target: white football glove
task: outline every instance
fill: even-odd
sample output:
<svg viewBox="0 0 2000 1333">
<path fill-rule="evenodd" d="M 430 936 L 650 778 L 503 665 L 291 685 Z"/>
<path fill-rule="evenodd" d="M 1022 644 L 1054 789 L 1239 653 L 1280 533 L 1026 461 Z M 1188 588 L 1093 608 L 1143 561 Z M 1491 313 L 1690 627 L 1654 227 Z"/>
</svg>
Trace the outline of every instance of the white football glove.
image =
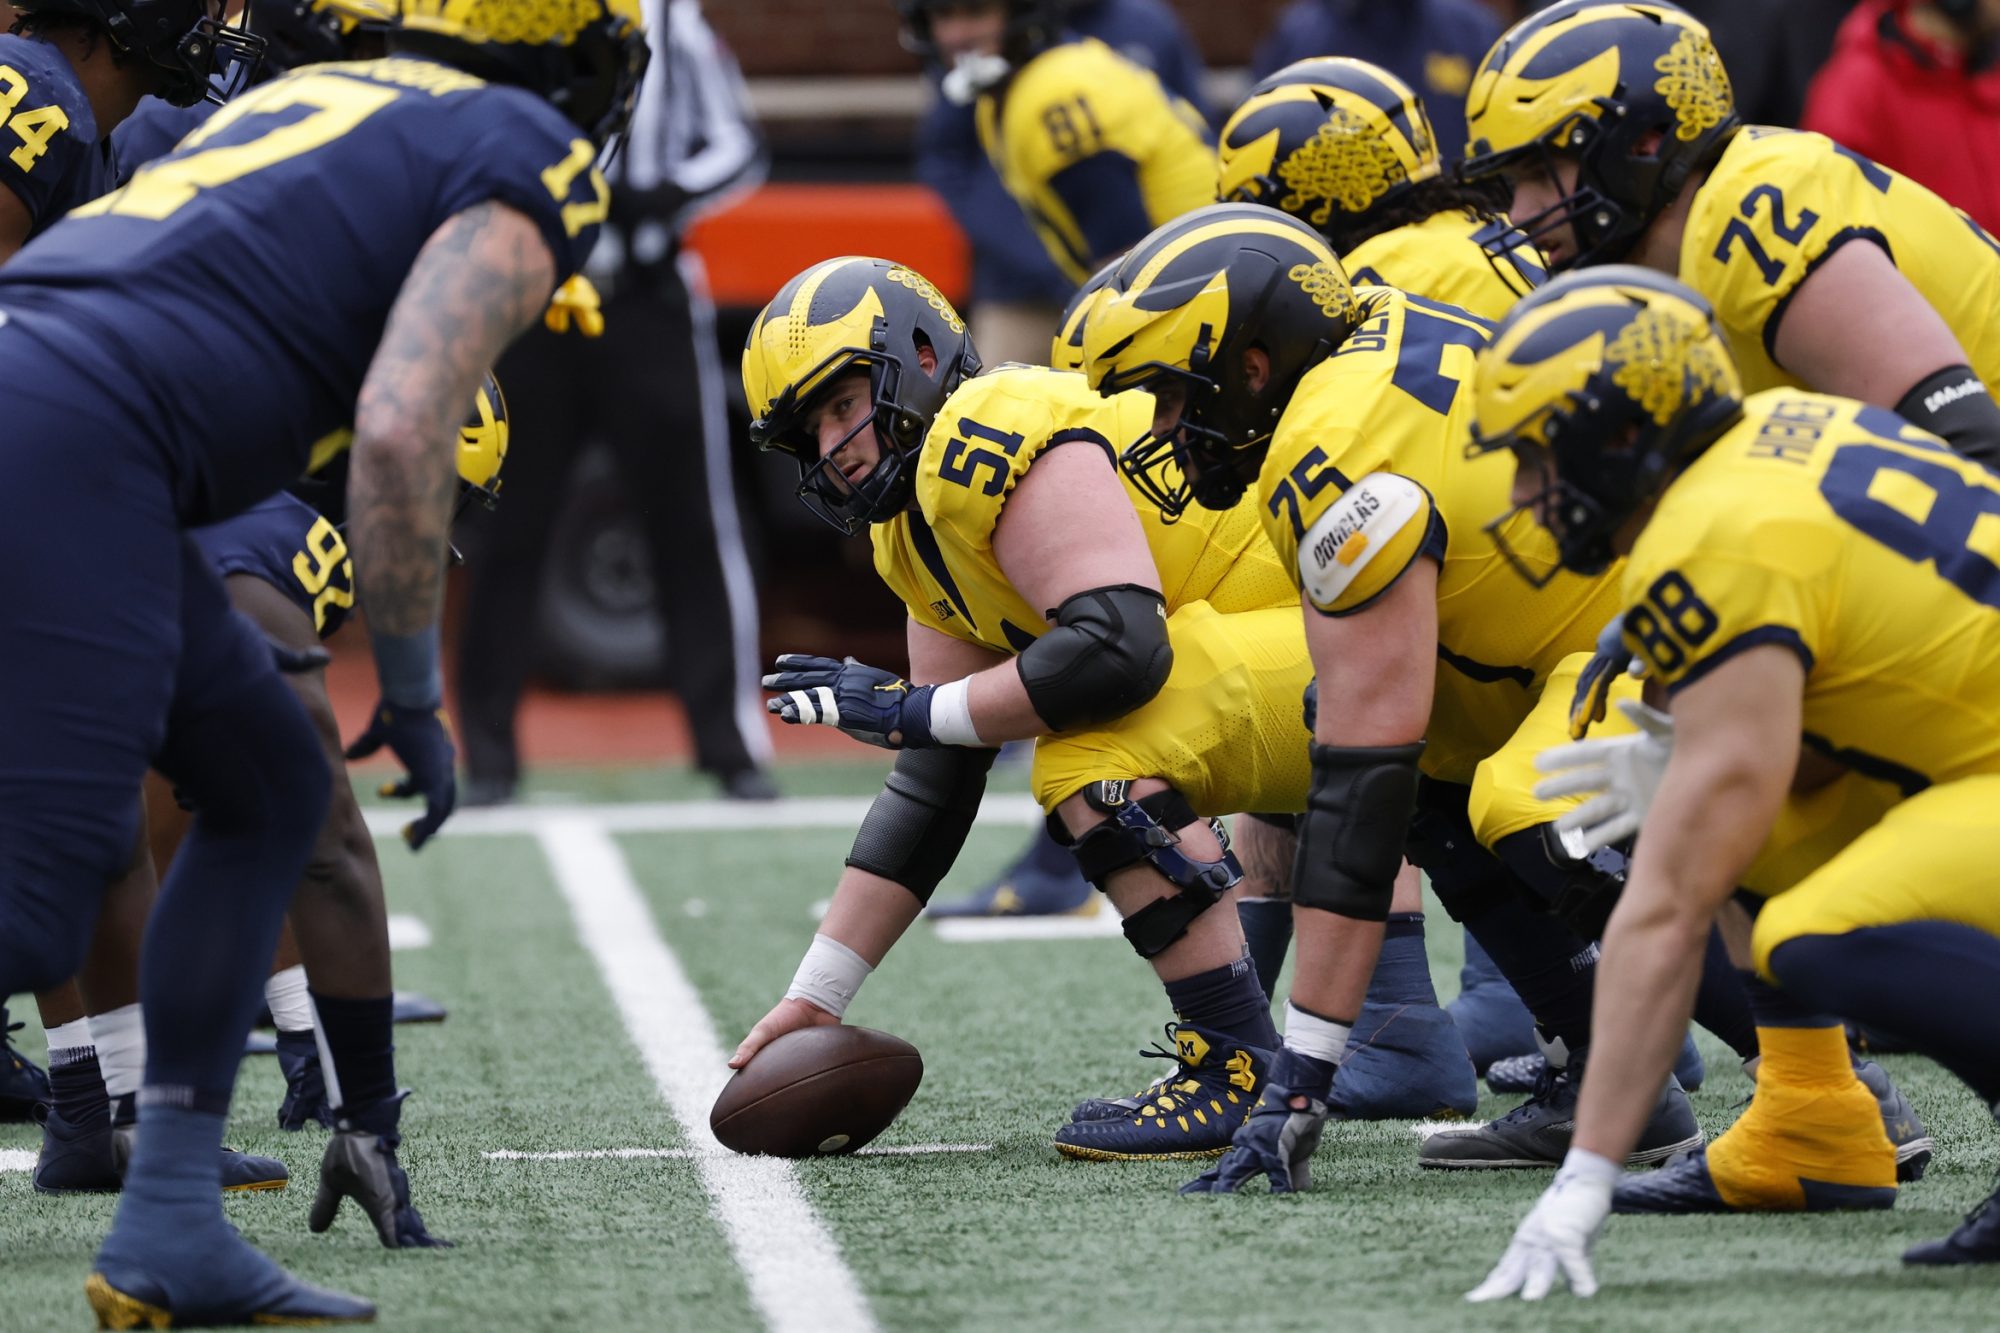
<svg viewBox="0 0 2000 1333">
<path fill-rule="evenodd" d="M 1611 1210 L 1612 1191 L 1621 1171 L 1617 1164 L 1596 1155 L 1572 1150 L 1552 1183 L 1518 1227 L 1505 1253 L 1483 1282 L 1465 1296 L 1469 1302 L 1486 1302 L 1518 1294 L 1525 1300 L 1540 1300 L 1550 1292 L 1559 1272 L 1577 1297 L 1590 1297 L 1599 1287 L 1591 1265 L 1591 1251 Z"/>
<path fill-rule="evenodd" d="M 1542 751 L 1536 758 L 1537 770 L 1554 775 L 1538 783 L 1533 794 L 1543 801 L 1586 794 L 1591 798 L 1560 816 L 1554 823 L 1564 850 L 1576 860 L 1638 832 L 1671 758 L 1674 731 L 1671 717 L 1636 700 L 1619 699 L 1616 706 L 1640 729 L 1636 733 L 1578 741 Z"/>
</svg>

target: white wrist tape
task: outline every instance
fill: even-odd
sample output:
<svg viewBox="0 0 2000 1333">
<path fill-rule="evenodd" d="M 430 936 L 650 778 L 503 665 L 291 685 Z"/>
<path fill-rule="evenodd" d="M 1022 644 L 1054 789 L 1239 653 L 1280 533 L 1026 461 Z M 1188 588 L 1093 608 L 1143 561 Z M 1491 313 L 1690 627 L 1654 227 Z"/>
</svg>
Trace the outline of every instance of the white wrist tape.
<svg viewBox="0 0 2000 1333">
<path fill-rule="evenodd" d="M 1321 1018 L 1298 1008 L 1287 1000 L 1283 1043 L 1290 1049 L 1326 1063 L 1339 1064 L 1352 1030 L 1349 1026 Z"/>
<path fill-rule="evenodd" d="M 942 744 L 975 747 L 983 744 L 974 727 L 970 713 L 968 677 L 935 687 L 931 696 L 929 724 L 934 739 Z"/>
<path fill-rule="evenodd" d="M 785 995 L 786 999 L 803 999 L 836 1017 L 842 1017 L 864 981 L 873 969 L 863 958 L 845 945 L 822 934 L 816 934 Z"/>
</svg>

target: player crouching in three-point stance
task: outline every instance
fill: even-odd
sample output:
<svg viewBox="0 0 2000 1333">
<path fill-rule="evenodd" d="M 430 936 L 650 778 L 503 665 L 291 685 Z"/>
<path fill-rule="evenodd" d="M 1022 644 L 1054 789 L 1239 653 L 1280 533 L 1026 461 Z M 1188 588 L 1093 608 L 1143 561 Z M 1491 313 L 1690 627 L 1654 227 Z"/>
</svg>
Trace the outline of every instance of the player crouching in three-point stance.
<svg viewBox="0 0 2000 1333">
<path fill-rule="evenodd" d="M 591 163 L 627 114 L 646 55 L 636 3 L 445 0 L 409 14 L 389 36 L 392 59 L 308 66 L 238 99 L 120 189 L 69 214 L 0 270 L 0 355 L 12 369 L 0 401 L 9 436 L 0 465 L 0 813 L 0 991 L 49 985 L 76 973 L 102 890 L 130 856 L 139 783 L 150 765 L 180 786 L 197 811 L 149 917 L 140 985 L 148 1051 L 137 1132 L 116 1216 L 85 1289 L 105 1325 L 352 1322 L 373 1317 L 369 1303 L 300 1283 L 230 1230 L 220 1210 L 217 1150 L 237 1066 L 282 919 L 328 810 L 330 777 L 320 742 L 264 638 L 230 608 L 221 580 L 189 530 L 238 514 L 351 445 L 348 536 L 383 690 L 366 739 L 389 746 L 427 806 L 412 842 L 432 834 L 452 808 L 452 749 L 439 711 L 438 622 L 455 479 L 456 426 L 486 370 L 586 256 L 610 193 Z M 172 43 L 206 52 L 205 27 Z M 216 366 L 229 367 L 230 392 L 215 389 Z"/>
<path fill-rule="evenodd" d="M 1587 1072 L 1567 1161 L 1474 1299 L 1545 1295 L 1560 1272 L 1581 1296 L 1596 1290 L 1590 1254 L 1656 1081 L 1672 1062 L 1712 918 L 1740 884 L 1767 895 L 1751 940 L 1758 973 L 1803 1012 L 1842 1015 L 1892 1034 L 1952 1070 L 2000 1115 L 2000 1030 L 1990 998 L 2000 991 L 2000 902 L 1989 886 L 2000 829 L 2000 574 L 1978 536 L 2000 508 L 2000 480 L 1889 412 L 1853 401 L 1780 388 L 1744 399 L 1715 317 L 1693 290 L 1642 269 L 1610 268 L 1564 278 L 1527 299 L 1502 325 L 1478 366 L 1478 445 L 1514 454 L 1514 503 L 1554 533 L 1565 567 L 1591 574 L 1623 557 L 1624 640 L 1672 700 L 1644 734 L 1597 741 L 1558 759 L 1591 761 L 1606 802 L 1642 820 L 1628 883 L 1605 934 L 1598 989 L 1599 1058 Z M 1817 1138 L 1848 1144 L 1867 1100 L 1856 1084 L 1765 1078 L 1747 1116 L 1779 1120 L 1786 1135 L 1756 1134 L 1714 1167 L 1710 1189 L 1761 1187 L 1863 1203 L 1894 1191 L 1886 1139 L 1847 1176 L 1805 1176 L 1796 1163 L 1843 1165 Z M 2000 1195 L 1949 1237 L 1908 1251 L 1911 1263 L 2000 1262 Z M 1846 1066 L 1841 1027 L 1832 1018 L 1764 1054 L 1767 1063 Z M 1622 830 L 1586 806 L 1580 824 L 1610 838 Z"/>
<path fill-rule="evenodd" d="M 1143 394 L 1102 399 L 1077 374 L 1013 365 L 973 378 L 980 365 L 960 318 L 925 278 L 885 260 L 847 257 L 818 264 L 786 284 L 753 325 L 743 363 L 755 439 L 798 460 L 803 502 L 844 532 L 870 531 L 877 571 L 907 606 L 911 681 L 853 661 L 786 656 L 765 682 L 786 721 L 836 726 L 855 738 L 900 750 L 894 771 L 860 829 L 828 914 L 785 999 L 754 1027 L 731 1061 L 739 1067 L 781 1032 L 837 1021 L 861 982 L 914 920 L 964 844 L 998 743 L 1038 737 L 1032 783 L 1056 833 L 1124 918 L 1125 935 L 1158 974 L 1181 1021 L 1175 1033 L 1180 1068 L 1135 1106 L 1092 1100 L 1056 1133 L 1058 1150 L 1082 1158 L 1211 1156 L 1222 1151 L 1256 1097 L 1276 1034 L 1229 898 L 1241 871 L 1205 815 L 1303 808 L 1307 778 L 1300 698 L 1311 672 L 1288 581 L 1251 515 L 1205 514 L 1170 524 L 1126 486 L 1114 450 L 1145 430 L 1153 405 Z"/>
</svg>

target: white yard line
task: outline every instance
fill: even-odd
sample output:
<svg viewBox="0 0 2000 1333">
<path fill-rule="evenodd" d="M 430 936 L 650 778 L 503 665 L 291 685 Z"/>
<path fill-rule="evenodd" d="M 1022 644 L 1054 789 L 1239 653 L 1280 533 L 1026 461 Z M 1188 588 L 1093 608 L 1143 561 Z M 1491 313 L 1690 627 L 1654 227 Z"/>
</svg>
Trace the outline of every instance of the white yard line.
<svg viewBox="0 0 2000 1333">
<path fill-rule="evenodd" d="M 810 1204 L 789 1161 L 722 1152 L 708 1129 L 708 1111 L 728 1075 L 725 1053 L 697 992 L 667 945 L 611 834 L 612 821 L 595 818 L 595 811 L 471 811 L 472 816 L 529 814 L 583 942 L 593 956 L 624 1021 L 628 1035 L 696 1151 L 693 1161 L 746 1282 L 751 1301 L 769 1327 L 780 1333 L 875 1329 L 867 1302 L 830 1233 Z M 712 810 L 732 812 L 747 808 L 708 802 Z M 689 807 L 623 807 L 667 811 Z"/>
<path fill-rule="evenodd" d="M 812 797 L 763 802 L 695 801 L 589 805 L 515 805 L 457 811 L 443 829 L 444 837 L 537 834 L 552 825 L 564 826 L 581 820 L 617 833 L 794 829 L 857 829 L 873 798 Z M 981 811 L 982 823 L 1028 826 L 1041 822 L 1041 810 L 1030 797 L 1020 794 L 997 794 L 986 798 Z M 394 836 L 414 815 L 407 807 L 379 806 L 365 809 L 369 830 L 379 836 Z"/>
<path fill-rule="evenodd" d="M 1074 915 L 1041 917 L 943 918 L 932 923 L 935 934 L 940 941 L 954 943 L 979 943 L 1114 938 L 1122 936 L 1121 923 L 1116 913 L 1100 905 L 1100 910 L 1088 916 Z"/>
<path fill-rule="evenodd" d="M 391 951 L 404 951 L 424 949 L 431 945 L 433 938 L 429 927 L 421 918 L 406 914 L 390 914 L 387 919 L 389 942 Z"/>
<path fill-rule="evenodd" d="M 531 1151 L 501 1149 L 484 1151 L 481 1156 L 487 1160 L 524 1162 L 617 1159 L 660 1159 L 687 1160 L 708 1154 L 693 1148 L 618 1148 L 614 1149 Z M 862 1148 L 854 1156 L 914 1156 L 976 1153 L 990 1151 L 993 1145 L 980 1143 L 961 1144 L 925 1144 Z"/>
<path fill-rule="evenodd" d="M 27 1172 L 32 1170 L 36 1162 L 37 1154 L 36 1150 L 20 1149 L 0 1149 L 0 1173 Z"/>
</svg>

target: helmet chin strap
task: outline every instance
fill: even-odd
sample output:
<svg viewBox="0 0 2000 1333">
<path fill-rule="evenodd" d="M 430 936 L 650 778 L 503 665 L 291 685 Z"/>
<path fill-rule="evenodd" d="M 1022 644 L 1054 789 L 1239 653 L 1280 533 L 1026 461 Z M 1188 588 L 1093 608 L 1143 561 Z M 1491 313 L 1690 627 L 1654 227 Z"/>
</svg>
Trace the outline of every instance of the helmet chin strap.
<svg viewBox="0 0 2000 1333">
<path fill-rule="evenodd" d="M 1012 67 L 1006 58 L 998 54 L 970 52 L 958 56 L 941 81 L 941 94 L 952 104 L 962 106 L 972 104 L 981 93 L 996 85 L 1006 78 Z"/>
</svg>

